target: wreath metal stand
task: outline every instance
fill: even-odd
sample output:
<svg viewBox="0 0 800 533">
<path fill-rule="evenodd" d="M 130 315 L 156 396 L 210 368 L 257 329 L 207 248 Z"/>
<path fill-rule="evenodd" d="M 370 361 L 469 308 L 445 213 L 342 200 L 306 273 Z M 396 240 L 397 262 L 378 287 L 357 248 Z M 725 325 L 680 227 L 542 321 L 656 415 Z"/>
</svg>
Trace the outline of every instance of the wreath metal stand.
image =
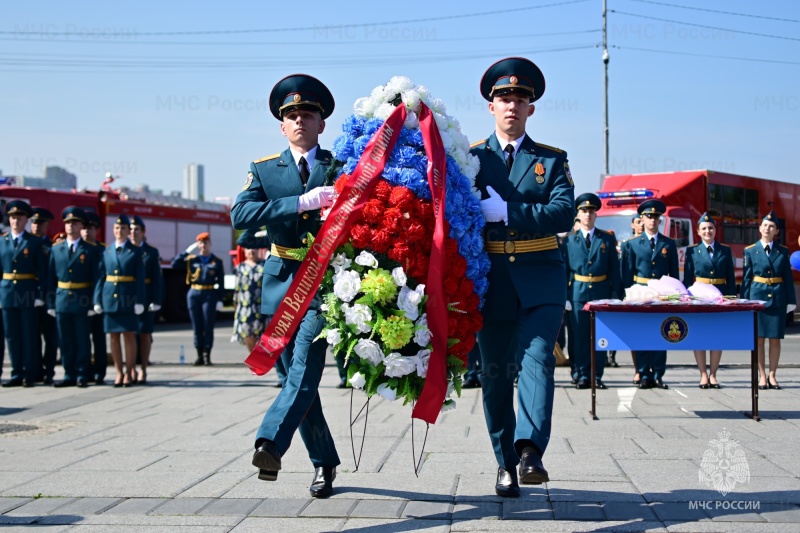
<svg viewBox="0 0 800 533">
<path fill-rule="evenodd" d="M 357 472 L 359 468 L 364 446 L 368 419 L 370 398 L 368 397 L 364 404 L 354 418 L 353 415 L 353 399 L 355 390 L 351 388 L 350 407 L 350 425 L 349 423 L 351 446 L 355 467 L 354 472 Z M 359 452 L 357 458 L 356 455 L 353 434 L 353 427 L 360 417 L 363 412 L 364 414 L 364 426 L 362 434 L 362 438 Z"/>
<path fill-rule="evenodd" d="M 421 450 L 418 457 L 415 451 L 415 429 L 414 418 L 412 417 L 411 427 L 412 449 L 412 461 L 415 475 L 418 479 L 421 465 L 424 454 L 425 447 L 430 426 L 426 421 L 425 426 L 425 433 Z M 412 402 L 412 409 L 415 404 L 417 402 Z"/>
</svg>

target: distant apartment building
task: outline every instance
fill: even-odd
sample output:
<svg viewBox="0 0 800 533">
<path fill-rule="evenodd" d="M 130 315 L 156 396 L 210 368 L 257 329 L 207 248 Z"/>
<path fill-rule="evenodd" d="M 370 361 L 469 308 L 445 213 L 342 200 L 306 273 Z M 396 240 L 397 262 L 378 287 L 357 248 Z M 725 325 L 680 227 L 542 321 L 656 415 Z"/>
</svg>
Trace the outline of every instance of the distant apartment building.
<svg viewBox="0 0 800 533">
<path fill-rule="evenodd" d="M 189 163 L 184 166 L 183 198 L 193 200 L 204 200 L 204 168 L 203 164 Z"/>
<path fill-rule="evenodd" d="M 77 188 L 77 177 L 63 168 L 56 166 L 48 166 L 44 168 L 44 177 L 24 176 L 25 175 L 8 176 L 2 181 L 8 184 L 12 184 L 19 187 L 33 187 L 49 189 L 70 190 Z"/>
</svg>

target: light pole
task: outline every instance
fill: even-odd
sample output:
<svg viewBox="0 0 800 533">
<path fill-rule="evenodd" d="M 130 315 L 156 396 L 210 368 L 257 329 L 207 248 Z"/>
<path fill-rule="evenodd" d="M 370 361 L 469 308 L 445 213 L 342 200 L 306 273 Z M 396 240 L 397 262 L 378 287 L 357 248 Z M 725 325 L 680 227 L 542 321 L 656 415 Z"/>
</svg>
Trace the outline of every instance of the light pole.
<svg viewBox="0 0 800 533">
<path fill-rule="evenodd" d="M 609 56 L 607 44 L 607 0 L 603 0 L 603 19 L 602 42 L 603 49 L 602 58 L 604 66 L 604 174 L 609 175 L 609 124 L 608 99 L 608 70 Z"/>
</svg>

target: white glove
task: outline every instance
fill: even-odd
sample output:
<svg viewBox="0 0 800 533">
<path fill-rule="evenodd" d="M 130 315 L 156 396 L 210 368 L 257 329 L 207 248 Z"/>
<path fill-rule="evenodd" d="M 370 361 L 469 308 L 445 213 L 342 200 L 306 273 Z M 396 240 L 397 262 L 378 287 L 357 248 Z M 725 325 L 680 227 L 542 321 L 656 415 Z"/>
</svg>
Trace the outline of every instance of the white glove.
<svg viewBox="0 0 800 533">
<path fill-rule="evenodd" d="M 185 251 L 186 251 L 187 254 L 191 254 L 194 250 L 198 248 L 199 244 L 196 240 L 195 242 L 188 246 Z"/>
<path fill-rule="evenodd" d="M 54 317 L 56 316 L 56 312 L 55 309 L 48 309 L 47 312 L 48 315 L 52 317 Z"/>
<path fill-rule="evenodd" d="M 150 303 L 148 309 L 151 312 L 156 312 L 160 310 L 161 308 L 161 306 L 157 304 L 153 303 Z"/>
<path fill-rule="evenodd" d="M 35 299 L 34 302 L 34 307 L 42 307 L 46 304 L 45 303 L 43 300 L 39 299 Z"/>
<path fill-rule="evenodd" d="M 333 204 L 333 200 L 336 194 L 334 186 L 323 186 L 315 188 L 308 192 L 298 197 L 297 212 L 300 213 L 307 211 L 317 210 L 323 207 L 328 207 Z"/>
<path fill-rule="evenodd" d="M 572 306 L 570 302 L 570 301 L 567 300 L 565 304 L 565 310 L 568 311 L 572 311 Z"/>
<path fill-rule="evenodd" d="M 254 234 L 254 237 L 260 238 L 261 237 L 266 237 L 267 235 L 267 231 L 265 228 L 264 230 L 260 230 Z"/>
<path fill-rule="evenodd" d="M 142 304 L 135 304 L 134 307 L 134 313 L 137 315 L 141 315 L 144 311 L 144 305 Z"/>
<path fill-rule="evenodd" d="M 90 317 L 96 316 L 97 314 L 93 309 L 89 309 L 91 310 L 88 310 L 87 315 Z"/>
<path fill-rule="evenodd" d="M 796 304 L 788 304 L 787 307 L 787 313 L 791 313 L 794 312 L 797 307 Z"/>
<path fill-rule="evenodd" d="M 223 302 L 219 301 L 216 304 L 216 311 L 222 311 L 223 307 Z"/>
<path fill-rule="evenodd" d="M 95 304 L 93 307 L 95 314 L 99 315 L 103 313 L 103 309 L 101 305 L 99 304 Z"/>
<path fill-rule="evenodd" d="M 487 192 L 490 196 L 489 198 L 481 201 L 481 210 L 487 222 L 498 222 L 503 221 L 506 225 L 508 221 L 507 203 L 491 186 L 487 187 Z"/>
</svg>

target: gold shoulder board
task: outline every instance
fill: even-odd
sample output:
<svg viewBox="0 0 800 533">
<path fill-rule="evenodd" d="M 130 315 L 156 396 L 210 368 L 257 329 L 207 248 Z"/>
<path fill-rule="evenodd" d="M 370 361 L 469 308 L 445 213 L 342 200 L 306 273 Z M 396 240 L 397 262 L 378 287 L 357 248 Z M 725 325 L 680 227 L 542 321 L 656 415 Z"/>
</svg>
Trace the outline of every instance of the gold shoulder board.
<svg viewBox="0 0 800 533">
<path fill-rule="evenodd" d="M 277 154 L 270 155 L 260 159 L 259 159 L 253 162 L 257 164 L 259 163 L 274 159 L 280 156 L 280 153 L 275 153 Z"/>
</svg>

